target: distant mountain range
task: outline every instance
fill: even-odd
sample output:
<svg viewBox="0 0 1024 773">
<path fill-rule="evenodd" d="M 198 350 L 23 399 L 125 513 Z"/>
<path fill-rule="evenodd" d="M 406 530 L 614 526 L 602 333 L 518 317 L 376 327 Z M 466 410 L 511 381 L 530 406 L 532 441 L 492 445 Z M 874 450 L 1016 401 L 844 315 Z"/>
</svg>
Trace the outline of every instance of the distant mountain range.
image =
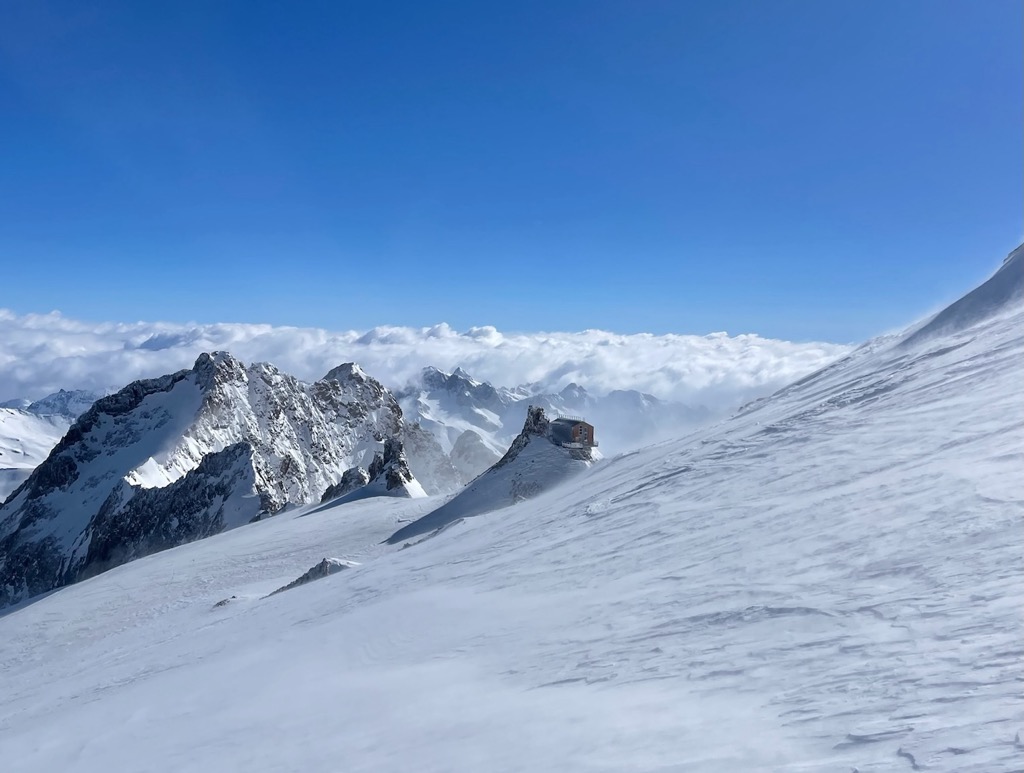
<svg viewBox="0 0 1024 773">
<path fill-rule="evenodd" d="M 605 453 L 621 452 L 701 424 L 714 417 L 707 408 L 660 400 L 655 396 L 634 390 L 616 390 L 604 395 L 593 395 L 581 386 L 572 383 L 557 393 L 544 392 L 538 385 L 526 385 L 515 388 L 498 387 L 476 380 L 461 368 L 449 373 L 433 368 L 425 368 L 418 380 L 395 393 L 407 420 L 418 423 L 433 434 L 446 452 L 463 451 L 467 443 L 461 436 L 468 431 L 478 436 L 483 446 L 491 450 L 494 461 L 505 451 L 521 429 L 528 405 L 544 408 L 548 415 L 583 415 L 595 426 Z"/>
<path fill-rule="evenodd" d="M 315 383 L 304 383 L 264 362 L 247 365 L 223 351 L 201 355 L 191 369 L 133 383 L 109 396 L 62 391 L 36 402 L 12 401 L 0 410 L 0 494 L 8 498 L 0 508 L 0 607 L 69 583 L 130 560 L 272 515 L 284 508 L 339 497 L 452 495 L 500 460 L 516 438 L 530 405 L 554 414 L 587 415 L 606 451 L 621 450 L 663 433 L 685 431 L 708 413 L 631 390 L 596 396 L 574 384 L 553 395 L 525 386 L 512 389 L 477 381 L 460 368 L 450 374 L 431 367 L 395 394 L 351 362 L 336 367 Z"/>
</svg>

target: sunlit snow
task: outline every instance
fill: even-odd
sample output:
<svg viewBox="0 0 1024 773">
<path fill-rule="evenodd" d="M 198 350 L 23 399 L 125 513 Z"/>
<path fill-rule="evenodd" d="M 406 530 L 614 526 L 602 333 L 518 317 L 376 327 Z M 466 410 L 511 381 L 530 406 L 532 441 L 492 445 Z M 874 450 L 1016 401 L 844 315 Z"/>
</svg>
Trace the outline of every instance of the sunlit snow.
<svg viewBox="0 0 1024 773">
<path fill-rule="evenodd" d="M 902 345 L 898 336 L 873 341 L 834 365 L 698 434 L 602 462 L 539 498 L 456 524 L 408 549 L 378 544 L 398 527 L 432 510 L 437 500 L 387 498 L 292 512 L 124 565 L 0 616 L 0 744 L 4 769 L 23 771 L 409 771 L 1011 771 L 1024 766 L 1024 677 L 1022 545 L 1024 433 L 1022 308 L 1018 302 L 968 327 Z M 360 565 L 265 599 L 327 557 Z"/>
</svg>

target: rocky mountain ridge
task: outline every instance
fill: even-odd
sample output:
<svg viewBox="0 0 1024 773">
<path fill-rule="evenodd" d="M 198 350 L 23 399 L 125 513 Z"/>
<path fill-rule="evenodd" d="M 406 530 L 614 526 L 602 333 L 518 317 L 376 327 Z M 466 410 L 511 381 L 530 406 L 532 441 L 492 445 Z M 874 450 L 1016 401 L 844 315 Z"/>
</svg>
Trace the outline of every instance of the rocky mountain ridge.
<svg viewBox="0 0 1024 773">
<path fill-rule="evenodd" d="M 225 352 L 202 354 L 191 369 L 134 383 L 98 401 L 76 421 L 24 483 L 0 507 L 0 608 L 146 554 L 209 535 L 279 511 L 287 505 L 317 502 L 328 487 L 339 482 L 345 470 L 369 464 L 390 441 L 401 450 L 400 440 L 406 429 L 398 403 L 387 389 L 352 363 L 339 366 L 312 384 L 303 383 L 264 362 L 247 366 Z M 437 460 L 422 458 L 409 465 L 401 453 L 403 470 L 389 469 L 389 474 L 408 477 L 402 484 L 423 494 L 409 468 L 445 469 Z M 416 448 L 427 454 L 437 447 L 421 442 Z"/>
<path fill-rule="evenodd" d="M 583 415 L 598 428 L 603 448 L 616 453 L 704 423 L 713 416 L 708 409 L 671 402 L 634 390 L 616 390 L 603 395 L 592 394 L 578 384 L 570 383 L 558 392 L 547 392 L 537 385 L 525 385 L 514 388 L 500 387 L 475 379 L 461 367 L 450 373 L 431 367 L 423 370 L 418 379 L 395 393 L 407 419 L 418 424 L 433 435 L 464 477 L 471 479 L 497 461 L 518 433 L 528 405 L 544 408 L 548 415 Z M 473 433 L 464 441 L 465 433 Z"/>
</svg>

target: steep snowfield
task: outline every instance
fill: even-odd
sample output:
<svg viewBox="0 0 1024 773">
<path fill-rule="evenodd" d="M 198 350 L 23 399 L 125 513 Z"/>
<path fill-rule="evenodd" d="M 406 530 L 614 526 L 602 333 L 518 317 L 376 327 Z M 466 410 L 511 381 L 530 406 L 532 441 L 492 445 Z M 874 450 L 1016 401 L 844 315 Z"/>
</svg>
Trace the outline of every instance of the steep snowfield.
<svg viewBox="0 0 1024 773">
<path fill-rule="evenodd" d="M 9 408 L 0 408 L 0 503 L 29 476 L 32 470 L 42 462 L 70 425 L 70 421 L 58 416 L 40 416 L 21 409 Z"/>
<path fill-rule="evenodd" d="M 0 616 L 0 741 L 5 769 L 21 771 L 206 771 L 210 770 L 483 771 L 1012 771 L 1024 766 L 1023 528 L 1024 402 L 1019 398 L 1024 354 L 1024 313 L 1011 301 L 971 326 L 902 345 L 900 336 L 876 340 L 826 369 L 694 436 L 606 461 L 553 491 L 490 516 L 468 519 L 407 550 L 378 545 L 399 524 L 430 512 L 437 500 L 390 498 L 291 512 L 125 565 Z M 361 565 L 265 599 L 327 556 L 357 561 Z"/>
<path fill-rule="evenodd" d="M 423 517 L 399 530 L 388 538 L 389 543 L 396 544 L 443 528 L 461 519 L 495 511 L 532 498 L 555 487 L 589 468 L 592 462 L 590 450 L 576 451 L 563 448 L 549 437 L 549 422 L 542 409 L 530 405 L 524 427 L 503 457 L 451 499 Z"/>
<path fill-rule="evenodd" d="M 34 402 L 27 400 L 9 400 L 0 405 L 0 504 L 30 475 L 32 470 L 42 462 L 77 417 L 91 406 L 101 395 L 80 390 L 72 391 L 62 390 Z"/>
</svg>

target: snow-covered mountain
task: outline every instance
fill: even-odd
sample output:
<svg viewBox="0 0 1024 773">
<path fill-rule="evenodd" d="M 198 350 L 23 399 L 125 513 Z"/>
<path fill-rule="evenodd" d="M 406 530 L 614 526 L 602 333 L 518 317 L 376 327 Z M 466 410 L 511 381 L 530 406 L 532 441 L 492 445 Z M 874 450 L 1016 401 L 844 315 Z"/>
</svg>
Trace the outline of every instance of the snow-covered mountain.
<svg viewBox="0 0 1024 773">
<path fill-rule="evenodd" d="M 18 771 L 223 770 L 492 771 L 906 771 L 1008 773 L 1022 767 L 1024 724 L 1021 720 L 1024 491 L 1024 408 L 1019 389 L 1024 350 L 1021 252 L 991 279 L 994 303 L 964 304 L 900 335 L 885 336 L 713 427 L 605 461 L 528 501 L 459 523 L 407 549 L 379 544 L 397 528 L 432 511 L 437 500 L 386 497 L 296 510 L 117 568 L 0 616 L 0 729 L 5 767 Z M 269 597 L 327 557 L 333 557 L 312 581 Z"/>
<path fill-rule="evenodd" d="M 28 404 L 25 411 L 41 416 L 57 416 L 62 417 L 72 422 L 85 412 L 99 399 L 105 395 L 103 393 L 77 389 L 70 390 L 60 389 L 60 390 Z"/>
<path fill-rule="evenodd" d="M 494 511 L 535 497 L 589 468 L 592 461 L 591 448 L 567 448 L 553 435 L 550 421 L 542 407 L 529 406 L 524 426 L 501 459 L 451 499 L 433 511 L 399 530 L 388 539 L 389 544 L 395 544 L 445 527 L 460 519 Z"/>
<path fill-rule="evenodd" d="M 616 453 L 683 432 L 709 420 L 712 414 L 705 408 L 664 401 L 636 390 L 616 390 L 603 395 L 593 395 L 577 384 L 570 384 L 557 393 L 546 393 L 534 384 L 507 388 L 476 380 L 460 367 L 450 374 L 433 367 L 424 369 L 417 381 L 395 392 L 407 420 L 417 423 L 434 436 L 450 457 L 466 483 L 499 459 L 519 431 L 528 405 L 540 406 L 550 415 L 583 415 L 597 427 L 602 446 L 608 453 Z"/>
<path fill-rule="evenodd" d="M 0 509 L 0 607 L 144 555 L 228 529 L 282 509 L 285 505 L 315 502 L 349 468 L 367 464 L 389 440 L 398 441 L 403 431 L 401 411 L 391 393 L 353 364 L 340 365 L 314 384 L 305 384 L 263 362 L 248 367 L 224 352 L 200 356 L 193 368 L 156 379 L 137 382 L 98 402 L 73 425 L 45 460 Z M 417 495 L 423 491 L 405 467 L 403 484 Z"/>
<path fill-rule="evenodd" d="M 81 390 L 69 391 L 62 390 L 34 402 L 26 399 L 13 399 L 0 404 L 0 503 L 30 475 L 32 470 L 42 462 L 77 417 L 88 409 L 102 395 Z"/>
</svg>

